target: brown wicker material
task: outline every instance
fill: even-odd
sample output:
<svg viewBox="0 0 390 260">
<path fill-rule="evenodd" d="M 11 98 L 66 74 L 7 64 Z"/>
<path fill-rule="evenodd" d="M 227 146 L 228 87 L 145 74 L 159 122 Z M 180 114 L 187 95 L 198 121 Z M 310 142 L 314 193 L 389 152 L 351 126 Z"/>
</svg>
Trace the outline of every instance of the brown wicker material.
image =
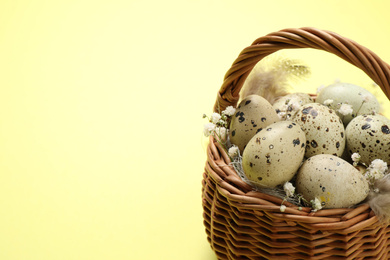
<svg viewBox="0 0 390 260">
<path fill-rule="evenodd" d="M 219 259 L 381 259 L 390 259 L 390 226 L 380 222 L 366 203 L 355 208 L 339 209 L 324 209 L 313 213 L 309 207 L 299 210 L 297 206 L 284 202 L 287 207 L 283 214 L 280 210 L 282 199 L 256 191 L 242 180 L 231 166 L 231 162 L 223 147 L 211 137 L 207 150 L 207 160 L 202 183 L 202 200 L 204 212 L 204 223 L 209 243 Z M 253 44 L 242 51 L 229 70 L 219 91 L 214 108 L 215 112 L 222 111 L 229 105 L 236 106 L 241 88 L 247 76 L 257 62 L 266 56 L 281 49 L 302 48 L 314 48 L 332 53 L 361 69 L 379 85 L 388 98 L 390 98 L 390 67 L 367 48 L 334 33 L 313 28 L 302 28 L 300 29 L 288 29 L 273 33 L 257 39 Z"/>
</svg>

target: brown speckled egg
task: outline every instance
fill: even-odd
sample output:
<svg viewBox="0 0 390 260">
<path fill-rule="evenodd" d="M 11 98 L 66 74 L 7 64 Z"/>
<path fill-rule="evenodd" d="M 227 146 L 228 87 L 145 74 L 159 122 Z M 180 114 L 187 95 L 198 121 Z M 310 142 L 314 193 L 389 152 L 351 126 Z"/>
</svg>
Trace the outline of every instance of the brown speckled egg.
<svg viewBox="0 0 390 260">
<path fill-rule="evenodd" d="M 273 123 L 274 123 L 280 120 L 276 112 L 273 108 L 271 104 L 264 98 L 258 95 L 250 95 L 241 101 L 236 110 L 235 114 L 232 118 L 230 125 L 229 137 L 232 143 L 238 147 L 242 153 L 246 145 L 253 136 L 264 128 Z"/>
<path fill-rule="evenodd" d="M 380 159 L 390 165 L 390 120 L 382 115 L 377 114 L 375 115 L 361 115 L 351 120 L 346 129 L 347 145 L 347 149 L 350 155 L 353 153 L 359 153 L 362 162 L 368 165 L 375 159 Z"/>
<path fill-rule="evenodd" d="M 320 200 L 323 208 L 342 208 L 354 206 L 362 201 L 367 197 L 369 190 L 369 186 L 367 181 L 361 173 L 361 172 L 344 160 L 335 156 L 327 154 L 320 154 L 309 158 L 303 163 L 298 172 L 295 185 L 298 193 L 300 194 L 308 201 L 316 199 Z"/>
<path fill-rule="evenodd" d="M 303 131 L 296 123 L 289 121 L 281 121 L 270 125 L 262 130 L 253 137 L 249 142 L 243 153 L 242 164 L 245 175 L 251 182 L 254 186 L 274 187 L 292 179 L 302 162 L 304 156 L 306 139 Z"/>
<path fill-rule="evenodd" d="M 336 156 L 340 156 L 343 154 L 345 146 L 345 131 L 343 123 L 335 111 L 319 103 L 313 103 L 302 106 L 293 118 L 293 121 L 301 126 L 306 135 L 306 148 L 305 157 L 309 158 L 310 157 L 319 154 L 331 154 Z"/>
</svg>

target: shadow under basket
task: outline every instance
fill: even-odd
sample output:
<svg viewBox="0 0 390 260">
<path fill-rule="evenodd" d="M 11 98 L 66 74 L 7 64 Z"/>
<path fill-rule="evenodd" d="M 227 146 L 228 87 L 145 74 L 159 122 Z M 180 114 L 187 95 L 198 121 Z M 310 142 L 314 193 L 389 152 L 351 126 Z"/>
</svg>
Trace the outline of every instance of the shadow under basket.
<svg viewBox="0 0 390 260">
<path fill-rule="evenodd" d="M 313 212 L 307 207 L 300 208 L 277 197 L 257 191 L 241 179 L 232 166 L 228 155 L 223 147 L 211 136 L 207 149 L 207 159 L 202 184 L 202 198 L 204 223 L 209 243 L 219 259 L 332 259 L 390 259 L 390 226 L 386 223 L 382 223 L 367 204 L 362 204 L 354 208 L 326 209 Z M 215 112 L 222 111 L 228 106 L 236 106 L 239 99 L 239 93 L 246 78 L 258 61 L 270 54 L 282 49 L 309 48 L 323 50 L 336 55 L 364 71 L 373 81 L 377 83 L 388 98 L 390 97 L 390 67 L 371 51 L 353 41 L 332 32 L 311 28 L 281 30 L 257 39 L 253 44 L 242 51 L 225 76 L 223 84 L 219 90 L 214 108 Z M 279 211 L 282 203 L 287 206 L 284 212 Z"/>
</svg>

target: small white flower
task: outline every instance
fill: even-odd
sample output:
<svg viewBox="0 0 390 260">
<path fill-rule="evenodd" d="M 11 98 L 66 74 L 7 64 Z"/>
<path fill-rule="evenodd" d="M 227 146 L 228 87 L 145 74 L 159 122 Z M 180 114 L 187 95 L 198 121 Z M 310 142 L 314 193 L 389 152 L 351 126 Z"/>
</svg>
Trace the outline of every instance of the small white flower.
<svg viewBox="0 0 390 260">
<path fill-rule="evenodd" d="M 362 98 L 363 102 L 369 102 L 370 101 L 372 97 L 368 94 L 364 94 L 366 95 L 362 95 Z"/>
<path fill-rule="evenodd" d="M 372 161 L 369 167 L 370 167 L 379 171 L 379 172 L 384 174 L 387 170 L 388 169 L 387 162 L 382 161 L 384 160 L 378 159 L 376 159 Z"/>
<path fill-rule="evenodd" d="M 351 105 L 347 104 L 344 103 L 343 105 L 342 103 L 338 111 L 340 114 L 345 115 L 343 116 L 349 115 L 353 113 L 353 110 Z"/>
<path fill-rule="evenodd" d="M 227 129 L 224 127 L 216 127 L 215 130 L 216 135 L 222 140 L 220 141 L 226 141 L 228 133 L 228 129 Z"/>
<path fill-rule="evenodd" d="M 280 211 L 283 212 L 285 212 L 286 206 L 285 205 L 281 205 L 280 207 Z"/>
<path fill-rule="evenodd" d="M 217 113 L 214 112 L 211 116 L 211 119 L 210 119 L 212 123 L 216 124 L 221 119 L 221 115 Z"/>
<path fill-rule="evenodd" d="M 332 99 L 328 99 L 324 101 L 324 105 L 328 106 L 332 104 L 334 101 Z"/>
<path fill-rule="evenodd" d="M 229 148 L 228 152 L 229 156 L 233 158 L 239 155 L 239 148 L 237 146 L 233 146 Z"/>
<path fill-rule="evenodd" d="M 358 162 L 360 161 L 361 157 L 359 154 L 360 153 L 353 153 L 351 156 L 353 162 L 359 163 Z"/>
<path fill-rule="evenodd" d="M 373 184 L 375 181 L 376 180 L 380 179 L 385 176 L 384 175 L 384 174 L 372 169 L 367 169 L 366 173 L 364 175 L 367 180 L 371 183 Z"/>
<path fill-rule="evenodd" d="M 385 176 L 385 174 L 388 169 L 387 163 L 380 159 L 376 159 L 374 160 L 373 160 L 367 169 L 364 176 L 371 182 L 373 182 Z"/>
<path fill-rule="evenodd" d="M 283 186 L 283 188 L 287 196 L 290 197 L 294 196 L 295 188 L 291 182 L 286 182 Z"/>
<path fill-rule="evenodd" d="M 228 106 L 222 113 L 228 116 L 230 116 L 234 115 L 234 114 L 236 110 L 233 106 Z"/>
<path fill-rule="evenodd" d="M 204 134 L 207 138 L 208 137 L 212 134 L 216 127 L 217 126 L 213 123 L 209 122 L 210 123 L 206 123 L 204 126 Z"/>
<path fill-rule="evenodd" d="M 311 204 L 312 204 L 313 211 L 316 211 L 322 209 L 322 205 L 320 200 L 317 198 L 313 199 L 315 200 L 311 200 Z"/>
</svg>

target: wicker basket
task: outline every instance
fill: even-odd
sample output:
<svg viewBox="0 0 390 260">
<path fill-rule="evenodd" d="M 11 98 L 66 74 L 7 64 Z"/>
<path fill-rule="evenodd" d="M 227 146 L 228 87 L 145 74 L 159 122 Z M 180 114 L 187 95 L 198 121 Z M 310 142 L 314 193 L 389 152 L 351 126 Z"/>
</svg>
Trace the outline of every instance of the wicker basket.
<svg viewBox="0 0 390 260">
<path fill-rule="evenodd" d="M 354 208 L 326 209 L 313 212 L 308 207 L 298 211 L 297 206 L 284 202 L 287 207 L 283 213 L 279 211 L 282 199 L 254 190 L 240 178 L 230 164 L 230 160 L 225 151 L 211 136 L 207 151 L 207 159 L 202 184 L 202 198 L 204 223 L 209 243 L 219 259 L 375 259 L 390 259 L 390 226 L 380 222 L 368 205 L 364 204 Z M 256 63 L 266 56 L 282 49 L 303 48 L 320 49 L 336 55 L 361 69 L 379 85 L 388 98 L 390 98 L 390 67 L 371 51 L 353 41 L 331 32 L 310 28 L 288 29 L 273 33 L 257 39 L 253 44 L 242 51 L 229 70 L 219 91 L 214 108 L 215 112 L 224 110 L 228 106 L 237 104 L 240 90 L 246 78 Z"/>
</svg>

